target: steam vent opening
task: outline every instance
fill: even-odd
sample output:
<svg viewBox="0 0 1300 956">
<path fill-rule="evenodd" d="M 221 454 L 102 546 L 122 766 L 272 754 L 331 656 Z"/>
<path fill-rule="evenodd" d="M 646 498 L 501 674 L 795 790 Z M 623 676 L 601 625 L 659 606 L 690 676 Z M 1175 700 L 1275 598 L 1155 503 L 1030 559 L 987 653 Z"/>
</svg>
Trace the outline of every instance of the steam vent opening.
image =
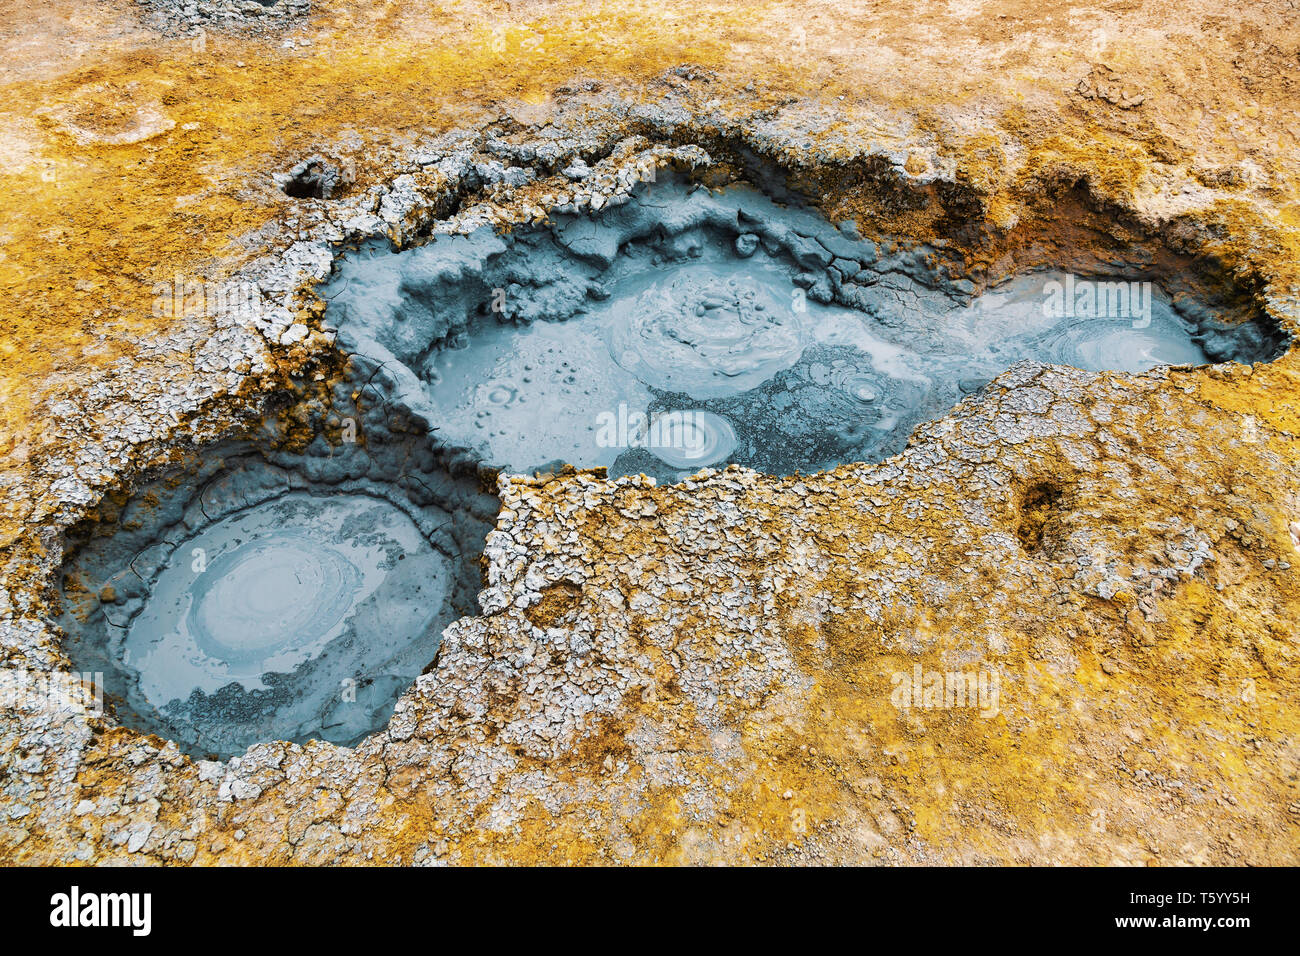
<svg viewBox="0 0 1300 956">
<path fill-rule="evenodd" d="M 702 469 L 735 463 L 779 476 L 886 458 L 902 449 L 916 424 L 937 417 L 1021 359 L 1135 373 L 1160 365 L 1267 360 L 1280 352 L 1281 336 L 1256 318 L 1213 305 L 1138 261 L 1089 278 L 1058 272 L 1024 273 L 976 296 L 976 283 L 937 267 L 935 249 L 871 242 L 783 193 L 779 199 L 745 184 L 715 190 L 668 173 L 592 215 L 557 210 L 545 226 L 438 235 L 422 246 L 395 252 L 378 241 L 343 254 L 321 292 L 350 368 L 328 400 L 307 401 L 292 420 L 306 423 L 307 440 L 280 425 L 264 438 L 230 441 L 199 450 L 194 465 L 154 476 L 120 497 L 107 499 L 71 536 L 61 587 L 66 650 L 79 670 L 102 673 L 121 722 L 169 738 L 194 755 L 229 757 L 260 741 L 321 739 L 348 745 L 385 726 L 401 693 L 434 661 L 442 631 L 456 618 L 477 613 L 481 553 L 499 507 L 489 483 L 497 472 L 551 471 L 563 464 L 677 481 Z M 1091 282 L 1093 306 L 1078 308 Z"/>
<path fill-rule="evenodd" d="M 339 385 L 339 405 L 349 391 L 361 389 L 363 411 L 330 415 L 317 408 L 316 437 L 302 450 L 287 450 L 284 440 L 229 442 L 202 450 L 197 466 L 166 473 L 138 487 L 121 505 L 107 500 L 80 530 L 63 574 L 63 621 L 69 655 L 82 670 L 104 672 L 106 689 L 123 723 L 167 737 L 195 755 L 229 757 L 260 741 L 321 739 L 349 745 L 386 724 L 396 700 L 434 660 L 443 628 L 457 618 L 475 612 L 480 576 L 478 561 L 499 504 L 475 470 L 447 463 L 430 443 L 426 426 L 389 405 L 366 380 L 374 371 L 359 363 L 356 377 Z"/>
<path fill-rule="evenodd" d="M 1052 271 L 1022 275 L 974 298 L 974 283 L 936 270 L 933 249 L 884 247 L 837 226 L 787 194 L 780 201 L 744 184 L 717 191 L 668 174 L 592 215 L 555 213 L 546 227 L 438 236 L 426 245 L 395 253 L 376 244 L 342 261 L 324 294 L 344 348 L 380 362 L 406 405 L 436 425 L 440 440 L 504 471 L 549 470 L 562 463 L 677 481 L 706 466 L 742 465 L 781 476 L 884 458 L 902 449 L 916 424 L 935 418 L 1023 358 L 1093 370 L 1142 372 L 1159 365 L 1265 360 L 1277 354 L 1281 341 L 1262 324 L 1220 314 L 1203 301 L 1139 279 L 1143 263 L 1086 279 Z"/>
</svg>

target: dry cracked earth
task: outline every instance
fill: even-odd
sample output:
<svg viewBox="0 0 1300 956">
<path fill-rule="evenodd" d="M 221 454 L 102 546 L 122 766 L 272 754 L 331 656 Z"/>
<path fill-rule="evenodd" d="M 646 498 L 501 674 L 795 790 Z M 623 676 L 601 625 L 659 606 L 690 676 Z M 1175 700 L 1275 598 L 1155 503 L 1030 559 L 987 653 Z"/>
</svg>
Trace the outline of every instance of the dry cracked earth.
<svg viewBox="0 0 1300 956">
<path fill-rule="evenodd" d="M 1300 861 L 1300 345 L 1268 363 L 1164 367 L 1139 375 L 1020 363 L 914 434 L 900 455 L 791 478 L 709 468 L 676 485 L 565 468 L 533 476 L 481 474 L 502 504 L 484 551 L 479 611 L 448 627 L 435 660 L 402 696 L 389 723 L 354 746 L 266 741 L 227 761 L 201 759 L 70 692 L 8 694 L 0 720 L 0 860 L 9 863 L 280 863 L 1285 864 Z M 130 1 L 29 4 L 1 3 L 0 427 L 0 654 L 7 672 L 76 690 L 58 617 L 69 532 L 150 476 L 193 459 L 219 439 L 260 434 L 346 367 L 317 289 L 344 246 L 378 236 L 400 247 L 487 224 L 503 232 L 546 220 L 558 204 L 596 211 L 655 167 L 716 187 L 764 167 L 888 248 L 921 246 L 977 290 L 1032 268 L 1082 269 L 1118 259 L 1189 280 L 1295 334 L 1300 328 L 1300 16 L 1295 0 L 1058 3 L 1054 1 L 535 3 Z M 996 708 L 897 707 L 894 674 L 978 669 L 999 675 Z M 260 305 L 252 318 L 213 310 L 159 317 L 154 288 L 175 278 L 254 284 Z M 286 195 L 286 175 L 316 162 L 316 179 Z M 579 158 L 593 171 L 576 184 L 561 171 Z"/>
</svg>

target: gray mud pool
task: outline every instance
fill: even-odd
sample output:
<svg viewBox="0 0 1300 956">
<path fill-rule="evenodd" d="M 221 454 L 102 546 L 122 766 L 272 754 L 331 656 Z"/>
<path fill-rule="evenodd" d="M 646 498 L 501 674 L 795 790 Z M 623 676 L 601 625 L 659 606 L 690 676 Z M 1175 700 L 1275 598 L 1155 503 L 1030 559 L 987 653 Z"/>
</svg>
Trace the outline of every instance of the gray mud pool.
<svg viewBox="0 0 1300 956">
<path fill-rule="evenodd" d="M 643 186 L 630 200 L 593 216 L 559 215 L 551 226 L 499 236 L 486 229 L 470 235 L 444 236 L 411 251 L 369 248 L 345 260 L 325 293 L 344 348 L 379 361 L 404 404 L 434 425 L 438 440 L 505 471 L 528 472 L 564 463 L 677 481 L 702 467 L 736 463 L 775 474 L 820 470 L 851 461 L 880 459 L 900 450 L 916 424 L 936 417 L 1024 358 L 1092 370 L 1141 372 L 1163 364 L 1203 364 L 1231 358 L 1251 362 L 1272 356 L 1278 344 L 1260 324 L 1219 322 L 1212 308 L 1186 297 L 1176 304 L 1152 281 L 1045 273 L 1025 275 L 973 299 L 971 282 L 949 280 L 932 269 L 932 249 L 891 250 L 835 227 L 812 210 L 781 204 L 746 186 L 715 191 L 671 179 Z"/>
<path fill-rule="evenodd" d="M 228 443 L 205 450 L 194 468 L 145 482 L 121 508 L 107 500 L 71 541 L 64 579 L 66 647 L 78 669 L 103 672 L 122 721 L 176 740 L 191 754 L 229 756 L 262 739 L 356 741 L 385 724 L 398 697 L 433 660 L 442 631 L 455 617 L 476 612 L 478 559 L 498 506 L 485 481 L 496 471 L 548 470 L 564 463 L 676 481 L 704 467 L 737 463 L 777 475 L 816 470 L 897 453 L 917 423 L 937 417 L 1021 359 L 1135 373 L 1160 365 L 1265 360 L 1278 352 L 1280 339 L 1257 321 L 1228 322 L 1216 307 L 1140 278 L 1146 263 L 1116 263 L 1117 277 L 1026 274 L 974 298 L 974 284 L 937 273 L 932 249 L 900 249 L 867 241 L 811 211 L 743 186 L 717 192 L 668 176 L 592 215 L 558 213 L 546 227 L 437 237 L 406 252 L 371 245 L 343 257 L 323 294 L 352 369 L 327 408 L 316 409 L 318 436 L 304 452 L 277 451 L 277 443 Z M 327 440 L 325 424 L 352 420 L 362 441 Z"/>
<path fill-rule="evenodd" d="M 245 441 L 208 448 L 196 468 L 171 472 L 141 486 L 122 509 L 107 501 L 76 538 L 64 575 L 64 645 L 78 670 L 104 673 L 107 691 L 124 723 L 176 740 L 189 753 L 226 757 L 266 739 L 356 741 L 387 723 L 397 698 L 434 660 L 443 628 L 457 618 L 475 612 L 483 544 L 500 505 L 473 470 L 451 468 L 432 446 L 426 426 L 394 411 L 359 378 L 336 388 L 340 408 L 358 387 L 374 400 L 356 419 L 318 409 L 321 421 L 333 420 L 332 441 L 323 432 L 302 452 L 274 451 Z M 365 440 L 348 442 L 353 425 Z"/>
</svg>

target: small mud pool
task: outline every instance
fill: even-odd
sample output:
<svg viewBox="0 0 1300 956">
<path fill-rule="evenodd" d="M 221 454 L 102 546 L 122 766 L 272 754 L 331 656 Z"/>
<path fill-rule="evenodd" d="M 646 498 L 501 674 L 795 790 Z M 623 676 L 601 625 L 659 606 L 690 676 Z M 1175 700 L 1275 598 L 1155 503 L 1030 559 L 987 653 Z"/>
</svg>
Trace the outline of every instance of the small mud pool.
<svg viewBox="0 0 1300 956">
<path fill-rule="evenodd" d="M 1023 358 L 1093 370 L 1143 372 L 1158 365 L 1263 360 L 1277 352 L 1276 339 L 1257 322 L 1230 324 L 1186 294 L 1174 301 L 1153 281 L 1043 273 L 1024 275 L 972 299 L 973 284 L 938 274 L 930 249 L 895 250 L 862 239 L 794 203 L 782 205 L 748 186 L 716 191 L 672 179 L 642 186 L 630 199 L 592 216 L 558 215 L 550 226 L 499 236 L 485 229 L 467 236 L 440 236 L 427 245 L 395 254 L 372 246 L 344 261 L 325 292 L 344 348 L 374 358 L 407 405 L 434 425 L 440 441 L 506 471 L 532 471 L 566 463 L 675 481 L 705 466 L 737 463 L 778 475 L 823 469 L 851 461 L 880 459 L 900 450 L 916 424 L 936 417 Z"/>
<path fill-rule="evenodd" d="M 498 508 L 495 496 L 482 492 L 477 474 L 453 475 L 430 445 L 428 433 L 418 422 L 394 418 L 381 393 L 362 387 L 375 408 L 362 420 L 334 417 L 333 441 L 322 431 L 304 452 L 272 451 L 246 441 L 206 449 L 197 468 L 164 475 L 140 488 L 121 508 L 106 502 L 75 544 L 64 574 L 64 627 L 72 660 L 82 671 L 101 671 L 123 722 L 175 739 L 192 754 L 230 756 L 261 740 L 319 738 L 350 744 L 385 724 L 397 698 L 434 659 L 443 627 L 474 610 L 479 578 L 477 560 Z"/>
</svg>

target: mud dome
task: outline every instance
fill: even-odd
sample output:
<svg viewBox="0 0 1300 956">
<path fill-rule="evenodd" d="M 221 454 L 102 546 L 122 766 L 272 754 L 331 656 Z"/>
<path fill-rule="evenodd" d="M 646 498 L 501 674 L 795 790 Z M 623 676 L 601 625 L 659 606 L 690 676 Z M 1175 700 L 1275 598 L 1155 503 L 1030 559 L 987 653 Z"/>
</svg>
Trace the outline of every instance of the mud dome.
<svg viewBox="0 0 1300 956">
<path fill-rule="evenodd" d="M 443 628 L 457 617 L 473 612 L 481 575 L 476 564 L 498 505 L 472 470 L 454 476 L 431 446 L 426 426 L 394 410 L 374 388 L 361 387 L 374 410 L 355 417 L 315 413 L 316 436 L 303 452 L 277 451 L 268 443 L 232 442 L 203 450 L 196 468 L 163 475 L 137 489 L 121 507 L 106 501 L 95 518 L 81 528 L 63 575 L 63 620 L 69 656 L 80 671 L 102 671 L 122 723 L 172 738 L 193 754 L 229 756 L 255 742 L 276 739 L 354 742 L 387 722 L 396 699 L 434 658 Z M 347 381 L 338 387 L 337 407 L 357 385 Z M 364 382 L 374 371 L 360 362 L 356 382 Z"/>
<path fill-rule="evenodd" d="M 915 424 L 937 416 L 1023 358 L 1099 371 L 1141 372 L 1161 364 L 1201 364 L 1231 359 L 1252 363 L 1276 355 L 1279 341 L 1257 322 L 1222 322 L 1207 305 L 1183 294 L 1175 302 L 1154 282 L 1124 283 L 1127 306 L 1114 310 L 1095 281 L 1048 273 L 1021 276 L 976 298 L 973 284 L 935 271 L 933 249 L 896 250 L 860 238 L 849 224 L 839 229 L 788 195 L 781 203 L 746 185 L 718 191 L 667 177 L 590 216 L 561 211 L 548 226 L 500 236 L 485 228 L 468 235 L 439 235 L 427 245 L 397 253 L 373 245 L 343 260 L 324 292 L 344 349 L 374 358 L 406 404 L 435 424 L 441 441 L 505 471 L 528 471 L 566 463 L 675 481 L 702 467 L 737 463 L 770 473 L 787 474 L 882 458 L 901 449 Z M 1139 277 L 1146 263 L 1116 263 L 1119 273 Z"/>
</svg>

